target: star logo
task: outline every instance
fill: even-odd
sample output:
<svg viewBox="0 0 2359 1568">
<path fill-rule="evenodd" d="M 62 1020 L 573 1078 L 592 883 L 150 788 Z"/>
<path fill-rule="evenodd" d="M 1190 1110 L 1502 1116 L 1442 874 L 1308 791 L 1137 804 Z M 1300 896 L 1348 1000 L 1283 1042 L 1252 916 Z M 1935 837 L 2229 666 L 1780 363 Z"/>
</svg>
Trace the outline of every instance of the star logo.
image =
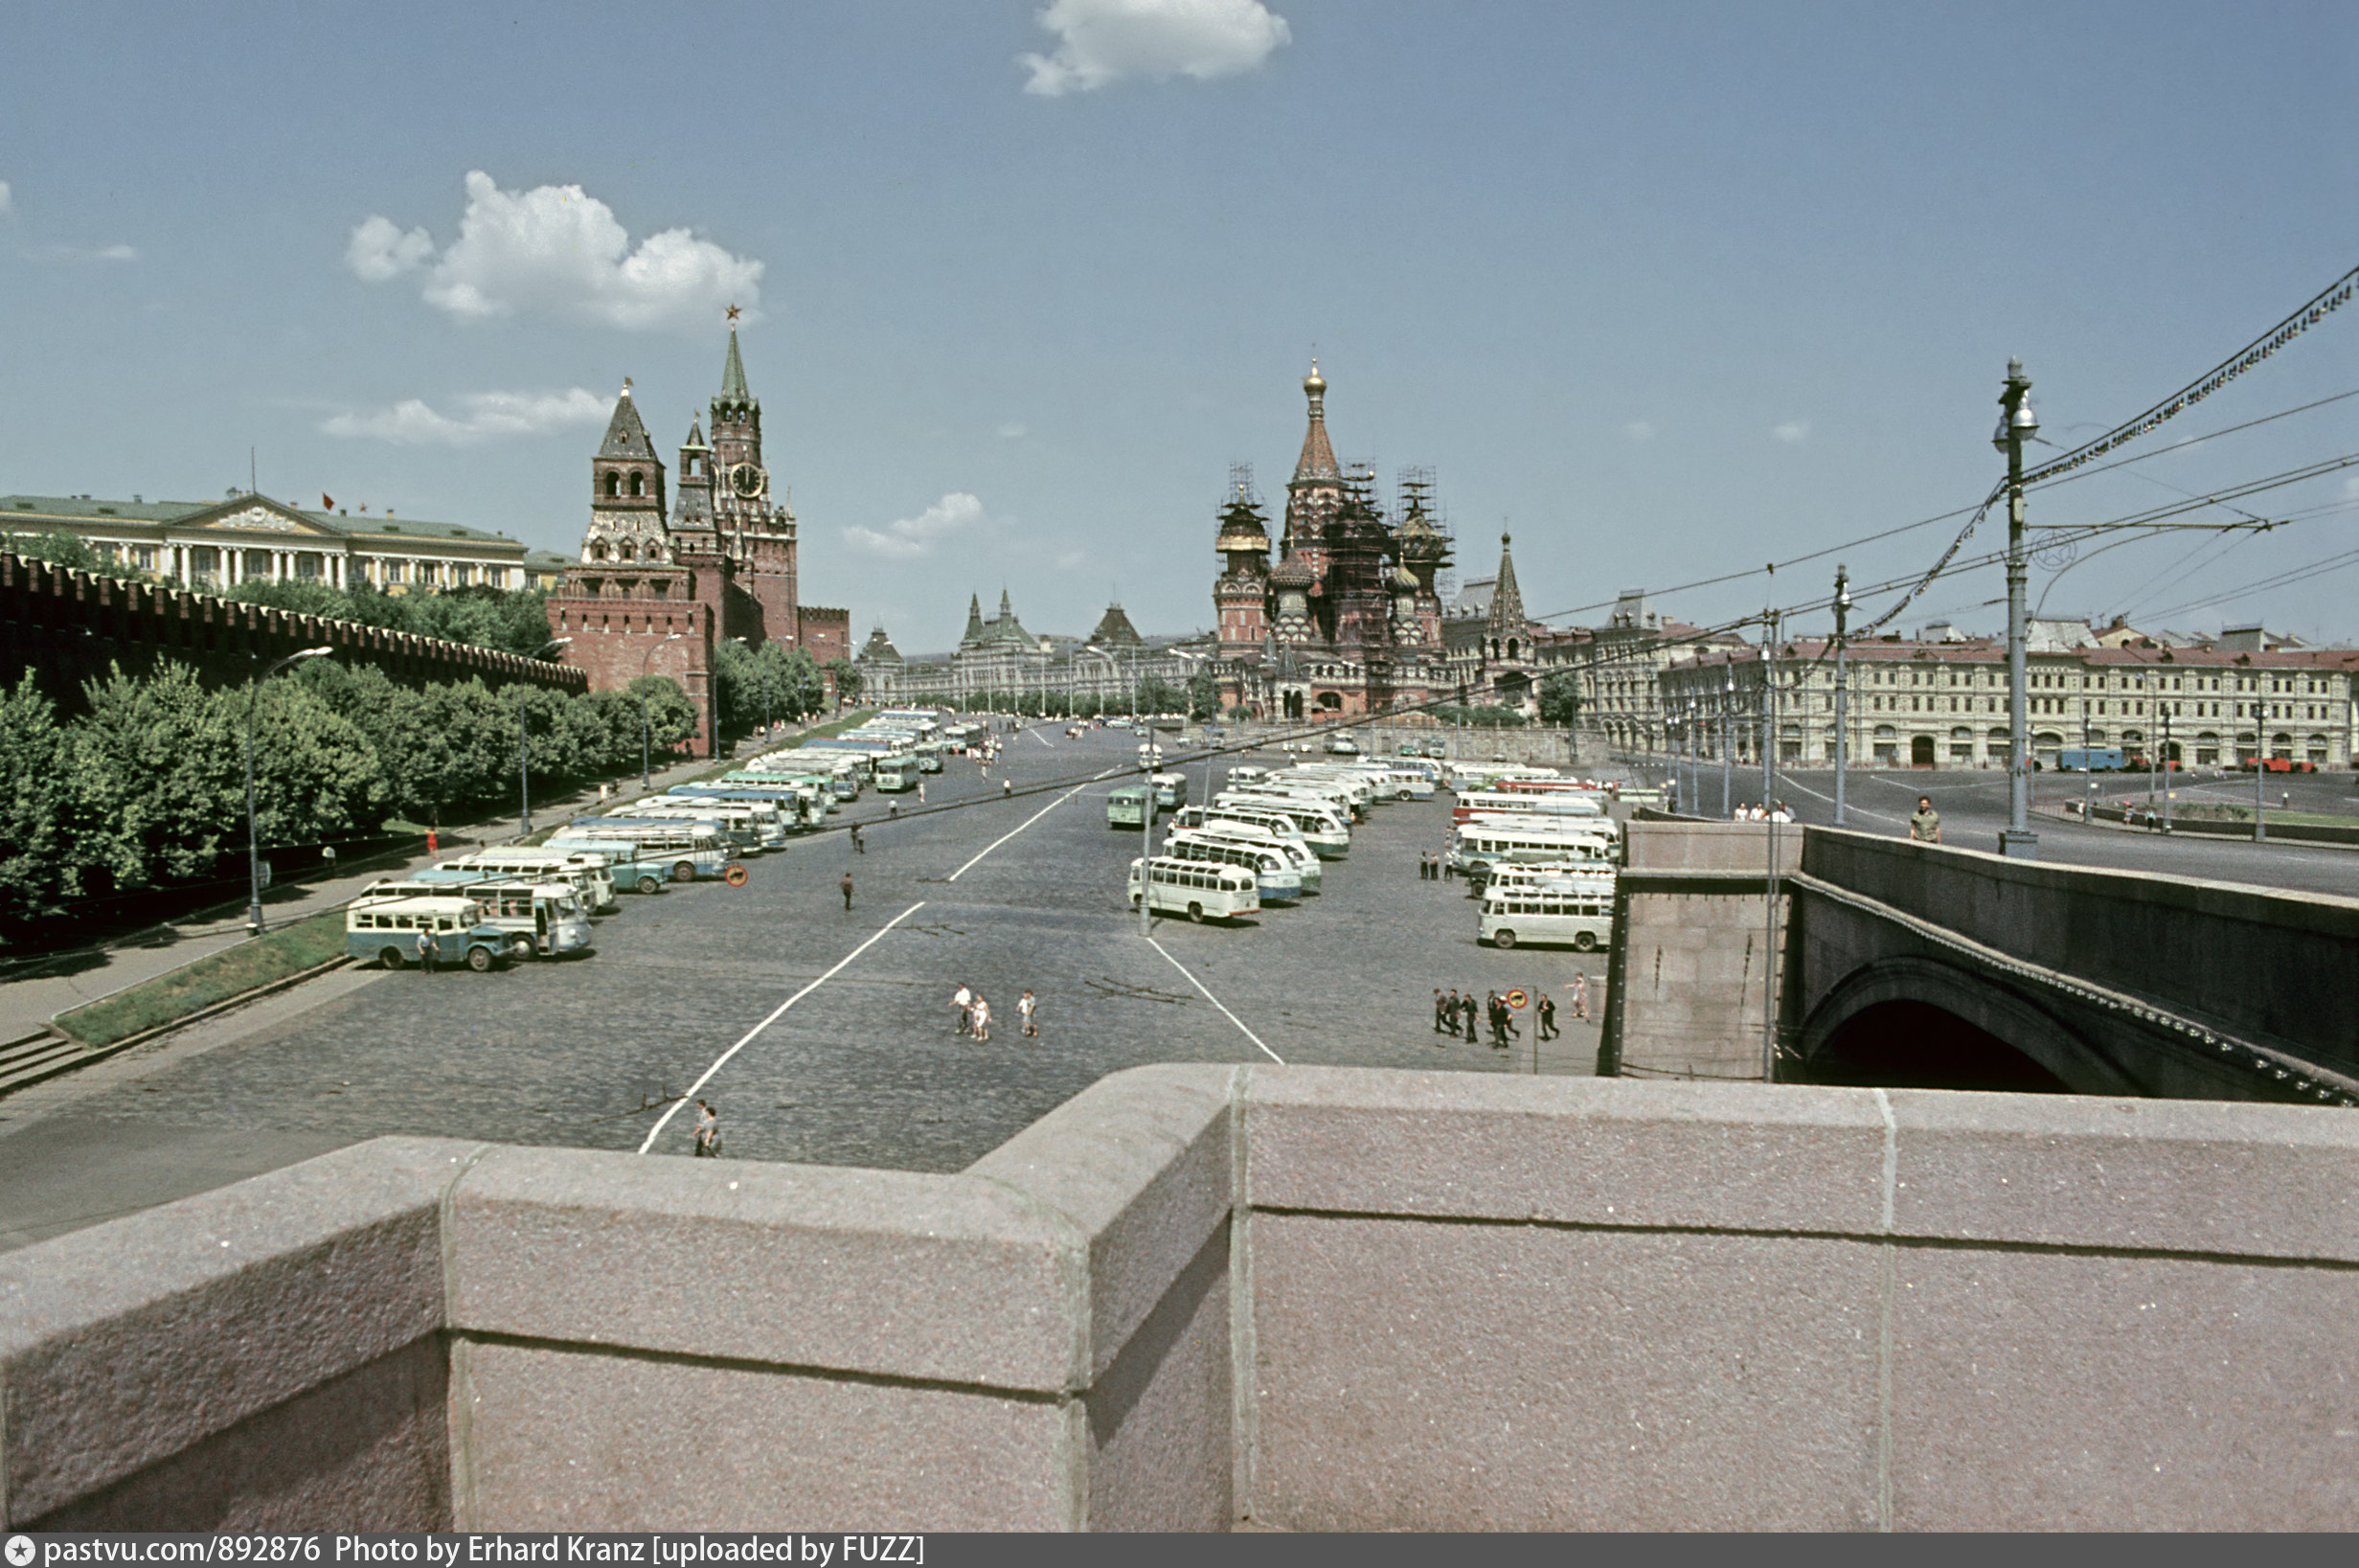
<svg viewBox="0 0 2359 1568">
<path fill-rule="evenodd" d="M 13 1568 L 25 1568 L 34 1561 L 36 1552 L 35 1544 L 26 1535 L 18 1534 L 11 1537 L 6 1544 L 5 1553 L 8 1563 Z"/>
<path fill-rule="evenodd" d="M 726 307 L 726 318 L 728 323 L 733 326 L 737 322 L 741 314 L 741 308 L 735 304 Z"/>
</svg>

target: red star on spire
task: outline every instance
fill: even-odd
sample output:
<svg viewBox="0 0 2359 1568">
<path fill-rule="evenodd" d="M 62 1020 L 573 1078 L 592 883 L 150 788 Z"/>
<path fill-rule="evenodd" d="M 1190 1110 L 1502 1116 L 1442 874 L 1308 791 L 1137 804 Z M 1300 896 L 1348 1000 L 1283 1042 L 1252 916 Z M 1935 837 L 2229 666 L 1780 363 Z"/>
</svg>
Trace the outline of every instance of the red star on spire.
<svg viewBox="0 0 2359 1568">
<path fill-rule="evenodd" d="M 741 313 L 740 307 L 733 304 L 726 307 L 726 318 L 729 324 L 734 326 L 737 321 Z"/>
</svg>

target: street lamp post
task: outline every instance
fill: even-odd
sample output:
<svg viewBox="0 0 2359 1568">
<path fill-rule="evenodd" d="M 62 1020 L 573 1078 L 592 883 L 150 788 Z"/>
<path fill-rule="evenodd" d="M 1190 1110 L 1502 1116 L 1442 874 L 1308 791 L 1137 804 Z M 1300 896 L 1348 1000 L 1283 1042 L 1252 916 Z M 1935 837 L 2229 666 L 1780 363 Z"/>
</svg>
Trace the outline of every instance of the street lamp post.
<svg viewBox="0 0 2359 1568">
<path fill-rule="evenodd" d="M 1733 775 L 1733 724 L 1735 697 L 1735 684 L 1733 662 L 1725 670 L 1721 720 L 1722 796 L 1720 816 L 1724 820 L 1730 819 L 1732 811 Z"/>
<path fill-rule="evenodd" d="M 2023 444 L 2037 433 L 2038 421 L 2028 398 L 2031 384 L 2019 359 L 2011 359 L 2000 400 L 2002 415 L 1992 444 L 2007 458 L 2008 539 L 2007 564 L 2009 720 L 2009 826 L 2001 835 L 2001 853 L 2016 857 L 2037 859 L 2037 837 L 2029 825 L 2030 759 L 2028 727 L 2028 692 L 2026 590 L 2028 575 L 2023 472 Z"/>
<path fill-rule="evenodd" d="M 1833 823 L 1838 829 L 1847 825 L 1846 778 L 1848 755 L 1847 625 L 1850 600 L 1848 588 L 1848 567 L 1838 564 L 1835 581 L 1834 725 L 1835 729 Z"/>
<path fill-rule="evenodd" d="M 278 660 L 250 682 L 245 743 L 245 777 L 249 836 L 250 898 L 248 926 L 253 934 L 260 935 L 263 928 L 263 914 L 261 900 L 261 879 L 254 771 L 254 728 L 260 686 L 281 669 L 299 661 L 333 653 L 333 648 L 324 646 L 302 650 Z"/>
<path fill-rule="evenodd" d="M 1762 807 L 1765 814 L 1773 810 L 1776 753 L 1778 742 L 1776 731 L 1779 721 L 1776 666 L 1779 615 L 1772 609 L 1766 619 L 1767 639 L 1763 647 L 1762 690 L 1760 694 L 1761 727 Z"/>
<path fill-rule="evenodd" d="M 651 748 L 650 730 L 646 689 L 642 686 L 640 701 L 643 723 L 643 794 L 651 790 Z M 682 639 L 685 633 L 673 633 L 650 646 L 643 657 L 643 682 L 648 673 L 653 653 L 669 642 Z"/>
<path fill-rule="evenodd" d="M 2162 828 L 2166 836 L 2171 830 L 2170 806 L 2173 761 L 2171 733 L 2171 706 L 2166 703 L 2163 705 L 2163 775 Z"/>
<path fill-rule="evenodd" d="M 529 692 L 519 701 L 520 833 L 528 836 L 532 831 L 529 803 L 529 752 L 526 697 Z M 536 650 L 532 657 L 537 659 L 556 648 L 569 644 L 573 640 L 569 637 L 552 640 Z"/>
</svg>

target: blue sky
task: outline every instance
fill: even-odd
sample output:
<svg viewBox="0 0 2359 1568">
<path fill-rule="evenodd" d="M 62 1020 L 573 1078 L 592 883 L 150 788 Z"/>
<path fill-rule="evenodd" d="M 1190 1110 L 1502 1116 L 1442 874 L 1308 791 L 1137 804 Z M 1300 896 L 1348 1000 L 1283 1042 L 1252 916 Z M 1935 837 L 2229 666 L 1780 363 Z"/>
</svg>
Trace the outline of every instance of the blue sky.
<svg viewBox="0 0 2359 1568">
<path fill-rule="evenodd" d="M 589 453 L 624 375 L 666 449 L 717 389 L 729 299 L 755 307 L 742 341 L 774 470 L 801 514 L 804 591 L 919 652 L 953 643 L 969 595 L 1009 588 L 1029 626 L 1083 632 L 1116 592 L 1145 629 L 1209 625 L 1213 519 L 1231 462 L 1249 461 L 1275 504 L 1302 440 L 1302 376 L 1316 346 L 1339 456 L 1436 468 L 1468 576 L 1488 573 L 1506 522 L 1530 609 L 1554 614 L 1822 548 L 1977 501 L 1998 471 L 1987 439 L 2007 355 L 2025 357 L 2049 437 L 2090 437 L 2190 379 L 2359 261 L 2359 14 L 2347 6 L 1409 5 L 1325 0 L 1061 0 L 992 3 L 775 6 L 104 6 L 12 10 L 0 89 L 0 489 L 202 498 L 244 483 L 251 445 L 264 492 L 496 528 L 571 554 L 586 518 Z M 2196 601 L 2359 546 L 2348 511 L 2320 512 L 2167 583 L 2197 540 L 2131 545 L 2032 581 L 2051 612 L 2135 610 L 2182 628 L 2250 620 L 2330 639 L 2359 636 L 2348 571 L 2221 604 Z M 2094 521 L 2359 449 L 2359 398 L 2034 497 L 2035 520 Z M 2357 307 L 2132 452 L 2359 388 Z M 1698 622 L 1821 596 L 1832 560 L 1659 601 Z M 1999 577 L 1941 582 L 1900 622 L 1998 625 Z M 1939 527 L 1845 553 L 1857 579 L 1898 578 L 1947 542 Z M 2244 503 L 2272 517 L 2359 500 L 2337 475 Z"/>
</svg>

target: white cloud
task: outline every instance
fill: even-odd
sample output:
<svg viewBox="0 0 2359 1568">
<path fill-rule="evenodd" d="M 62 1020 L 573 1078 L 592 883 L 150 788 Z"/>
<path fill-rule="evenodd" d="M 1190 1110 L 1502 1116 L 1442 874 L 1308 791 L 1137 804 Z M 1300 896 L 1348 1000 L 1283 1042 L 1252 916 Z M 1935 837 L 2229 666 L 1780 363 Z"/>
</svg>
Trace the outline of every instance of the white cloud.
<svg viewBox="0 0 2359 1568">
<path fill-rule="evenodd" d="M 1789 443 L 1798 443 L 1807 439 L 1811 428 L 1808 420 L 1789 420 L 1774 426 L 1772 433 L 1777 440 Z"/>
<path fill-rule="evenodd" d="M 502 192 L 488 174 L 472 170 L 465 178 L 468 200 L 455 241 L 439 252 L 425 228 L 404 229 L 374 214 L 352 230 L 346 256 L 347 265 L 365 282 L 381 283 L 413 272 L 422 274 L 421 293 L 427 303 L 464 320 L 482 320 L 532 309 L 628 330 L 715 325 L 730 304 L 743 307 L 748 320 L 759 319 L 759 284 L 764 263 L 737 257 L 682 227 L 648 236 L 636 246 L 610 208 L 577 186 L 545 186 L 519 192 Z"/>
<path fill-rule="evenodd" d="M 89 253 L 92 260 L 128 261 L 137 260 L 138 254 L 134 247 L 126 243 L 117 243 L 99 248 Z"/>
<path fill-rule="evenodd" d="M 1652 439 L 1656 433 L 1656 427 L 1648 420 L 1635 420 L 1624 424 L 1622 428 L 1622 434 L 1627 440 L 1634 442 L 1644 442 Z"/>
<path fill-rule="evenodd" d="M 12 201 L 12 194 L 10 185 L 5 181 L 0 181 L 0 216 L 11 216 L 13 212 Z"/>
<path fill-rule="evenodd" d="M 1040 26 L 1059 35 L 1060 44 L 1052 56 L 1026 54 L 1016 57 L 1032 74 L 1023 90 L 1043 97 L 1096 90 L 1126 76 L 1142 75 L 1160 80 L 1181 74 L 1200 80 L 1243 72 L 1259 65 L 1274 49 L 1290 41 L 1288 25 L 1258 0 L 1055 0 L 1035 15 Z"/>
<path fill-rule="evenodd" d="M 999 425 L 997 432 L 1000 438 L 1011 440 L 1022 439 L 1028 435 L 1028 428 L 1022 421 L 1010 420 Z"/>
<path fill-rule="evenodd" d="M 938 542 L 989 520 L 981 501 L 969 492 L 948 492 L 915 517 L 889 522 L 881 531 L 859 524 L 843 530 L 845 538 L 850 542 L 875 555 L 892 559 L 907 559 L 930 555 Z"/>
<path fill-rule="evenodd" d="M 460 399 L 461 413 L 455 418 L 439 412 L 420 399 L 407 399 L 376 412 L 337 414 L 321 424 L 322 432 L 337 437 L 373 439 L 406 445 L 469 445 L 499 438 L 534 436 L 571 427 L 600 425 L 610 416 L 607 403 L 587 390 L 575 388 L 559 393 L 535 394 L 498 392 L 468 394 Z"/>
</svg>

